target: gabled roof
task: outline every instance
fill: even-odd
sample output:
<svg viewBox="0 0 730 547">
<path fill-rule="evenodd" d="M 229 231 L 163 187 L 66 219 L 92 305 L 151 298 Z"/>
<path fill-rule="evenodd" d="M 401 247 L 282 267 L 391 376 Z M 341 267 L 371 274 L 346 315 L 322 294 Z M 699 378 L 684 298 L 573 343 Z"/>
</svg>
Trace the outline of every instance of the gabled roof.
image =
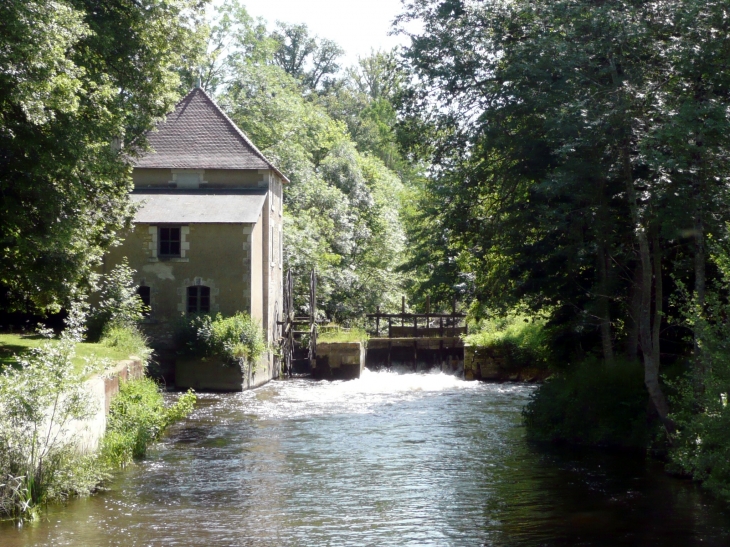
<svg viewBox="0 0 730 547">
<path fill-rule="evenodd" d="M 195 88 L 178 103 L 174 111 L 152 131 L 146 136 L 152 149 L 134 161 L 135 167 L 144 168 L 209 169 L 272 169 L 288 182 L 287 178 L 264 156 L 248 138 L 201 88 Z"/>
</svg>

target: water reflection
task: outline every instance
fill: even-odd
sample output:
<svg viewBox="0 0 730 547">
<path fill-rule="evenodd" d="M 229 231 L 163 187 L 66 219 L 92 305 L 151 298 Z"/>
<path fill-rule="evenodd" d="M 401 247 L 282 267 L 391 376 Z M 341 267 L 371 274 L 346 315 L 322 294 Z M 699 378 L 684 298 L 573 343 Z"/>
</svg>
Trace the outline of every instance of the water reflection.
<svg viewBox="0 0 730 547">
<path fill-rule="evenodd" d="M 301 380 L 273 383 L 257 391 L 234 395 L 205 395 L 192 418 L 176 427 L 142 464 L 120 475 L 106 494 L 49 509 L 46 519 L 20 530 L 0 527 L 0 545 L 10 547 L 51 545 L 90 546 L 117 545 L 241 546 L 408 545 L 498 546 L 621 545 L 652 546 L 730 545 L 730 520 L 723 506 L 701 495 L 692 485 L 667 478 L 642 459 L 596 452 L 531 446 L 525 442 L 519 415 L 532 387 L 469 383 L 441 374 L 367 373 L 359 381 L 330 383 Z"/>
</svg>

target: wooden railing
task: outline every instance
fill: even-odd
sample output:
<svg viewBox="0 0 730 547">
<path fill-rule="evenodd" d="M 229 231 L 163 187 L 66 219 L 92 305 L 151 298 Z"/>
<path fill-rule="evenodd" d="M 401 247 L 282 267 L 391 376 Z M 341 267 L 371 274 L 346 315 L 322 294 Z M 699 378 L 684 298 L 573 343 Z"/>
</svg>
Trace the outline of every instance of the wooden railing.
<svg viewBox="0 0 730 547">
<path fill-rule="evenodd" d="M 455 337 L 466 334 L 466 315 L 456 311 L 456 300 L 453 304 L 451 313 L 431 313 L 430 308 L 430 298 L 426 298 L 426 313 L 405 313 L 405 297 L 402 297 L 402 313 L 382 313 L 379 306 L 376 313 L 366 315 L 367 318 L 374 321 L 374 327 L 370 332 L 371 336 L 376 337 L 399 338 L 416 338 Z M 383 335 L 383 331 L 387 324 L 387 334 Z"/>
</svg>

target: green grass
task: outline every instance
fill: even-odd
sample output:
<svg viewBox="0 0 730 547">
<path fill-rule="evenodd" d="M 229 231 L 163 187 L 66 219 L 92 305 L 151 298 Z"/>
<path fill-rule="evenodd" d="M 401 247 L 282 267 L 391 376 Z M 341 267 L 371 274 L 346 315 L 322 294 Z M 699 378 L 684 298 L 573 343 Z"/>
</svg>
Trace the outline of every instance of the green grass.
<svg viewBox="0 0 730 547">
<path fill-rule="evenodd" d="M 339 342 L 343 343 L 352 342 L 366 342 L 369 337 L 365 330 L 357 328 L 347 329 L 342 329 L 338 327 L 334 328 L 328 327 L 322 327 L 322 331 L 318 333 L 317 340 L 319 342 Z"/>
<path fill-rule="evenodd" d="M 44 339 L 37 335 L 7 334 L 0 334 L 0 371 L 7 366 L 12 366 L 17 363 L 16 355 L 21 355 L 29 351 L 32 347 L 37 347 Z M 113 361 L 128 359 L 130 356 L 129 352 L 117 348 L 109 347 L 100 343 L 79 343 L 76 347 L 76 355 L 72 361 L 79 372 L 86 364 L 84 358 L 89 358 L 94 357 L 102 359 L 109 359 Z"/>
</svg>

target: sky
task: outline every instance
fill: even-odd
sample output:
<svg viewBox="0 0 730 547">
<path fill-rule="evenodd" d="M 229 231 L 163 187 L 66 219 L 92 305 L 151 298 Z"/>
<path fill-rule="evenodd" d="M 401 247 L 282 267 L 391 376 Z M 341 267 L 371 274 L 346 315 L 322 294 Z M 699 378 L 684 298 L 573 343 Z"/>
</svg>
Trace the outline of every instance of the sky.
<svg viewBox="0 0 730 547">
<path fill-rule="evenodd" d="M 344 66 L 354 65 L 359 57 L 367 57 L 372 50 L 388 50 L 398 45 L 406 45 L 407 39 L 401 36 L 388 36 L 393 19 L 400 13 L 402 8 L 400 0 L 368 0 L 364 1 L 328 0 L 240 0 L 251 16 L 264 18 L 271 30 L 277 20 L 289 23 L 304 23 L 309 27 L 311 34 L 334 41 L 346 51 L 340 63 Z M 225 0 L 217 0 L 213 4 L 220 5 Z"/>
</svg>

